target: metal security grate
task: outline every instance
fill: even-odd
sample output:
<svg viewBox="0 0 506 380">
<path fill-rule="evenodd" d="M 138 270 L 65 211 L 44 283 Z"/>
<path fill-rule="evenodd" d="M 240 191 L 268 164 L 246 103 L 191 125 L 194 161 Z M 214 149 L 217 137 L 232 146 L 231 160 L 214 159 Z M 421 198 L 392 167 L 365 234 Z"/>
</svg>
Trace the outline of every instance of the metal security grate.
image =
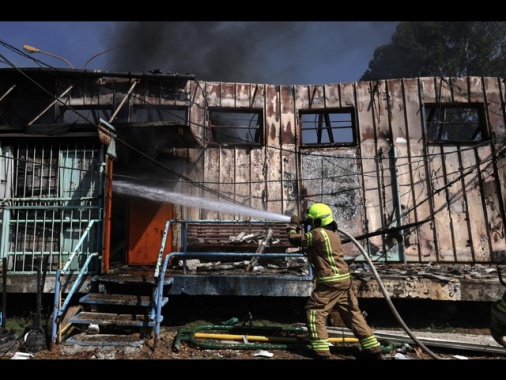
<svg viewBox="0 0 506 380">
<path fill-rule="evenodd" d="M 12 152 L 10 169 L 6 174 L 6 184 L 3 210 L 1 210 L 3 223 L 1 239 L 2 252 L 7 256 L 7 270 L 20 273 L 36 271 L 42 259 L 46 266 L 45 270 L 52 272 L 63 266 L 77 246 L 77 255 L 70 268 L 78 270 L 90 253 L 100 250 L 99 223 L 87 232 L 90 221 L 101 219 L 102 168 L 103 154 L 100 146 L 96 147 L 92 142 L 60 141 L 55 138 L 51 141 L 24 141 L 12 143 L 6 151 Z"/>
</svg>

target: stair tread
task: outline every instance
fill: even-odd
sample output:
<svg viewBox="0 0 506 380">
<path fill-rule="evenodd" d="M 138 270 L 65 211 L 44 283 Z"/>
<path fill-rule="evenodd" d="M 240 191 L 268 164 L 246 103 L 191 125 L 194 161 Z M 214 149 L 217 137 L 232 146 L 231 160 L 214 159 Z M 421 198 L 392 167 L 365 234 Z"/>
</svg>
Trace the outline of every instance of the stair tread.
<svg viewBox="0 0 506 380">
<path fill-rule="evenodd" d="M 138 347 L 143 345 L 145 341 L 137 336 L 133 335 L 105 334 L 77 334 L 70 337 L 63 343 L 66 345 L 93 346 L 125 346 Z"/>
<path fill-rule="evenodd" d="M 153 305 L 152 296 L 117 294 L 90 293 L 80 298 L 80 303 L 95 304 L 111 305 L 132 306 L 136 306 L 149 307 Z M 168 297 L 162 297 L 162 306 L 168 303 Z"/>
<path fill-rule="evenodd" d="M 92 280 L 95 281 L 105 283 L 128 284 L 156 285 L 157 280 L 152 273 L 130 273 L 110 273 L 103 275 L 97 275 L 92 277 Z M 163 285 L 166 286 L 173 284 L 175 278 L 171 277 L 165 277 L 163 281 Z"/>
<path fill-rule="evenodd" d="M 140 314 L 122 314 L 98 312 L 80 312 L 71 318 L 70 322 L 80 324 L 96 324 L 100 325 L 123 326 L 155 326 L 157 320 L 151 319 L 146 315 Z M 160 323 L 163 319 L 163 316 L 160 316 Z"/>
</svg>

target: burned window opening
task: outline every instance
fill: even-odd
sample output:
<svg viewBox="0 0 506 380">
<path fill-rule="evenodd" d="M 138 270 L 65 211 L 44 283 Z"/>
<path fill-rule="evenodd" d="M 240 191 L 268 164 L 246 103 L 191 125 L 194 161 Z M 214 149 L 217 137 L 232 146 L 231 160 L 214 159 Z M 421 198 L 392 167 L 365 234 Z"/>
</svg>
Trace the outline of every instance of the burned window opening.
<svg viewBox="0 0 506 380">
<path fill-rule="evenodd" d="M 261 110 L 239 110 L 235 109 L 231 110 L 219 109 L 209 109 L 209 128 L 211 132 L 210 143 L 235 146 L 248 145 L 260 145 L 263 141 L 263 115 Z"/>
<path fill-rule="evenodd" d="M 300 111 L 301 139 L 301 145 L 328 144 L 343 144 L 347 145 L 356 144 L 356 130 L 354 113 L 354 109 L 321 109 L 323 110 Z"/>
<path fill-rule="evenodd" d="M 488 138 L 488 136 L 484 114 L 483 105 L 481 104 L 470 105 L 440 104 L 425 104 L 426 126 L 426 135 L 429 143 L 475 143 L 480 142 Z"/>
<path fill-rule="evenodd" d="M 58 123 L 69 124 L 100 124 L 100 119 L 109 120 L 113 113 L 113 109 L 109 106 L 71 106 L 73 107 L 62 106 L 60 112 L 61 117 L 57 121 Z"/>
<path fill-rule="evenodd" d="M 138 105 L 133 107 L 132 121 L 139 123 L 146 123 L 168 121 L 181 125 L 188 125 L 188 107 L 181 107 L 162 105 L 155 105 L 147 104 L 145 105 Z"/>
</svg>

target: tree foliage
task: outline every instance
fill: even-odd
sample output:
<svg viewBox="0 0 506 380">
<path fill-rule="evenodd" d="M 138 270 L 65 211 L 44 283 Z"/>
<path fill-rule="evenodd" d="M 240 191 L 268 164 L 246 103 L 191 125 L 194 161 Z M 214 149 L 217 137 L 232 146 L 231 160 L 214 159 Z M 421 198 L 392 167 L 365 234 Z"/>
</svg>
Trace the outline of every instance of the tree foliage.
<svg viewBox="0 0 506 380">
<path fill-rule="evenodd" d="M 504 76 L 506 69 L 506 22 L 494 21 L 483 22 L 465 21 L 421 21 L 417 22 L 400 22 L 389 43 L 376 48 L 366 71 L 359 80 L 372 80 L 432 76 L 451 77 L 468 76 Z"/>
</svg>

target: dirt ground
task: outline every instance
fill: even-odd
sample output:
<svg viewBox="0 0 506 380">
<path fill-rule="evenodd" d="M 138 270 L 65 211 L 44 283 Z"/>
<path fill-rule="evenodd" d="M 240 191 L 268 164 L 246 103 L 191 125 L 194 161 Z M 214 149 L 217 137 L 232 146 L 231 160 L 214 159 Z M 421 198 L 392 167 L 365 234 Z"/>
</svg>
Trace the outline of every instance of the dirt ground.
<svg viewBox="0 0 506 380">
<path fill-rule="evenodd" d="M 57 344 L 50 350 L 45 335 L 39 336 L 41 342 L 35 350 L 26 345 L 26 334 L 11 340 L 0 337 L 0 360 L 16 360 L 23 351 L 26 356 L 20 358 L 31 360 L 175 360 L 182 361 L 201 360 L 206 361 L 241 360 L 271 362 L 284 360 L 299 361 L 313 360 L 308 350 L 305 335 L 294 334 L 292 328 L 304 328 L 303 299 L 269 302 L 263 298 L 243 300 L 227 298 L 192 299 L 172 297 L 173 308 L 166 315 L 155 344 L 153 330 L 142 336 L 136 330 L 129 335 L 132 339 L 131 345 L 106 347 L 97 345 L 82 346 L 63 344 Z M 483 340 L 485 346 L 490 338 L 488 327 L 490 304 L 443 302 L 427 302 L 420 300 L 400 300 L 395 303 L 396 309 L 403 322 L 415 335 L 430 332 L 438 339 L 448 339 L 452 341 L 464 341 L 465 335 L 471 335 Z M 443 359 L 495 360 L 503 363 L 506 358 L 506 354 L 499 354 L 481 350 L 470 352 L 459 347 L 455 348 L 428 346 L 429 352 L 413 343 L 406 345 L 401 342 L 379 338 L 384 348 L 384 358 L 389 361 L 414 360 L 432 360 L 436 357 Z M 404 331 L 382 300 L 361 300 L 361 307 L 373 331 Z M 247 326 L 256 328 L 244 337 L 228 330 L 221 331 L 215 336 L 192 340 L 189 332 L 207 333 L 207 326 L 227 325 L 227 322 L 235 327 Z M 332 359 L 354 361 L 358 346 L 355 342 L 341 341 L 331 347 Z M 296 345 L 278 344 L 279 340 L 265 341 L 272 334 L 261 329 L 266 326 L 270 328 L 282 327 L 284 336 L 297 337 Z M 335 332 L 345 327 L 334 314 L 329 319 L 329 330 L 331 338 L 337 336 Z M 247 349 L 232 346 L 253 342 Z M 232 337 L 219 334 L 236 334 Z M 87 335 L 84 330 L 76 333 Z M 235 322 L 233 316 L 241 316 Z M 101 329 L 100 334 L 106 333 Z"/>
<path fill-rule="evenodd" d="M 13 342 L 8 350 L 4 349 L 3 355 L 0 360 L 24 359 L 35 360 L 265 360 L 269 361 L 284 360 L 314 360 L 304 345 L 292 345 L 293 348 L 279 349 L 275 343 L 269 349 L 270 343 L 252 343 L 251 349 L 241 349 L 227 348 L 227 345 L 243 344 L 243 342 L 228 339 L 229 335 L 219 340 L 211 339 L 194 339 L 192 343 L 189 335 L 181 334 L 181 331 L 192 331 L 182 326 L 180 327 L 163 327 L 156 342 L 156 348 L 154 339 L 143 339 L 144 344 L 128 346 L 102 347 L 98 346 L 83 346 L 61 344 L 55 345 L 52 350 L 27 347 L 23 342 L 23 336 Z M 436 358 L 454 360 L 506 360 L 506 355 L 480 352 L 473 352 L 437 347 L 427 347 L 431 352 L 426 352 L 423 348 L 413 344 L 404 344 L 393 341 L 387 342 L 381 339 L 385 360 L 432 360 Z M 332 360 L 357 360 L 355 353 L 359 350 L 356 343 L 335 343 L 331 348 Z M 488 329 L 460 329 L 455 330 L 451 333 L 452 339 L 458 339 L 458 334 L 472 335 L 488 337 Z M 249 337 L 261 339 L 266 336 L 254 337 L 250 333 Z M 140 338 L 139 334 L 132 334 L 132 338 Z M 441 332 L 440 339 L 446 339 Z M 386 352 L 389 346 L 391 350 Z"/>
</svg>

